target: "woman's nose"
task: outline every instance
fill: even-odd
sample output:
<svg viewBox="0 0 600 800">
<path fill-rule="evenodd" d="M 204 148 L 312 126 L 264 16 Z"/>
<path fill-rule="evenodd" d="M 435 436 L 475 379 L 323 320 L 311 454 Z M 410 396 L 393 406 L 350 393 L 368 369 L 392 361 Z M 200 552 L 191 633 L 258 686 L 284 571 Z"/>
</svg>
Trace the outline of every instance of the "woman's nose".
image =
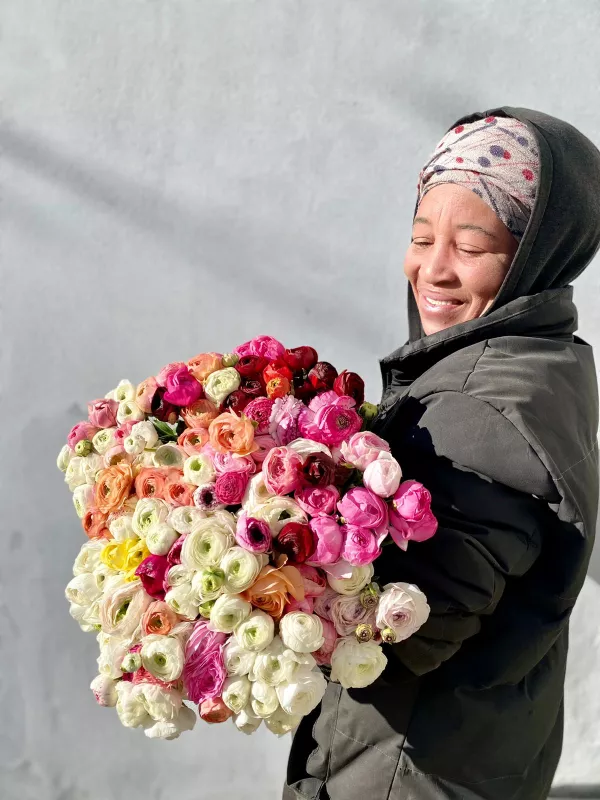
<svg viewBox="0 0 600 800">
<path fill-rule="evenodd" d="M 452 281 L 454 277 L 454 271 L 451 264 L 451 254 L 448 247 L 441 243 L 436 242 L 431 245 L 422 256 L 420 268 L 420 278 L 431 285 L 431 286 Z"/>
</svg>

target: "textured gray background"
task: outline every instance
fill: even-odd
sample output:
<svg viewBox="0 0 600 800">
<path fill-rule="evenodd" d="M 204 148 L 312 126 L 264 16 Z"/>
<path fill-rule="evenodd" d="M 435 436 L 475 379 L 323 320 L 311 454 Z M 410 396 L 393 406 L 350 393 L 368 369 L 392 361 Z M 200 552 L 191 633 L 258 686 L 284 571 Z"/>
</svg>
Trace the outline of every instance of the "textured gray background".
<svg viewBox="0 0 600 800">
<path fill-rule="evenodd" d="M 269 332 L 291 344 L 316 343 L 323 357 L 365 374 L 371 399 L 379 398 L 378 358 L 402 343 L 406 332 L 402 259 L 408 237 L 418 169 L 447 126 L 464 113 L 503 104 L 532 106 L 567 119 L 600 143 L 600 109 L 598 105 L 600 9 L 596 0 L 541 2 L 396 2 L 344 0 L 3 0 L 0 10 L 1 288 L 2 554 L 0 561 L 0 797 L 24 800 L 275 799 L 279 794 L 288 742 L 259 734 L 247 740 L 228 726 L 203 726 L 173 743 L 153 742 L 120 727 L 114 713 L 97 708 L 87 687 L 95 667 L 96 643 L 70 620 L 62 592 L 83 536 L 53 460 L 70 426 L 83 416 L 86 400 L 102 395 L 124 376 L 138 382 L 170 359 L 185 359 L 204 349 L 226 349 L 256 333 Z M 565 750 L 557 782 L 576 785 L 600 783 L 600 712 L 599 554 L 574 616 Z M 600 346 L 598 262 L 577 284 L 582 336 Z"/>
</svg>

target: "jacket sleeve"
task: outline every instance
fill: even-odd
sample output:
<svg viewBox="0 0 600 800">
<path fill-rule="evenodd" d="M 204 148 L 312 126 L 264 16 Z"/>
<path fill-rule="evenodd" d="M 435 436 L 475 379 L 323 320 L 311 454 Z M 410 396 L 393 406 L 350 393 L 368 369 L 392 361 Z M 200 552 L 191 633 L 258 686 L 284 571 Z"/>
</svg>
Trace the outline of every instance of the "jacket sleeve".
<svg viewBox="0 0 600 800">
<path fill-rule="evenodd" d="M 487 404 L 459 393 L 448 393 L 450 397 L 436 395 L 428 402 L 418 401 L 421 407 L 416 424 L 397 442 L 389 435 L 393 451 L 403 467 L 406 477 L 421 481 L 432 493 L 432 507 L 439 524 L 437 534 L 425 543 L 409 543 L 407 552 L 386 546 L 381 561 L 386 582 L 403 581 L 415 584 L 426 594 L 431 610 L 429 618 L 419 631 L 407 640 L 391 646 L 393 653 L 409 674 L 420 675 L 433 670 L 456 653 L 465 640 L 479 633 L 483 617 L 493 613 L 502 597 L 507 581 L 521 576 L 531 568 L 540 552 L 542 531 L 548 510 L 547 501 L 536 492 L 552 494 L 553 488 L 545 469 L 522 436 L 502 414 Z"/>
</svg>

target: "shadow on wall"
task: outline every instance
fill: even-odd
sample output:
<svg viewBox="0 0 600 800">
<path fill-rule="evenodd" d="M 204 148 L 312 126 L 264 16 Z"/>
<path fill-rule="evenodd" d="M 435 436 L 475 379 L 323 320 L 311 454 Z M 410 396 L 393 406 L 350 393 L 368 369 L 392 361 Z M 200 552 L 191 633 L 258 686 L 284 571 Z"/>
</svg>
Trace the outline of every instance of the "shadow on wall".
<svg viewBox="0 0 600 800">
<path fill-rule="evenodd" d="M 550 798 L 557 798 L 557 800 L 588 800 L 591 798 L 600 798 L 600 784 L 594 784 L 590 785 L 570 786 L 557 786 L 552 789 L 549 795 Z"/>
</svg>

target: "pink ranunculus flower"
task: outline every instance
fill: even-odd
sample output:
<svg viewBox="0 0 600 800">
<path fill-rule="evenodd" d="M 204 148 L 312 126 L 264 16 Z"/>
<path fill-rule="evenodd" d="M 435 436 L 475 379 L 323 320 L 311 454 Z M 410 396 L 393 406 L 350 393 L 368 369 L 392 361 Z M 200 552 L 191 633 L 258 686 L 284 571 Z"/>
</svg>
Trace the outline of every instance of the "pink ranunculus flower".
<svg viewBox="0 0 600 800">
<path fill-rule="evenodd" d="M 298 419 L 299 430 L 302 437 L 332 446 L 339 446 L 344 441 L 360 430 L 363 421 L 355 409 L 355 400 L 347 396 L 339 396 L 333 391 L 325 391 L 311 400 L 309 406 L 302 409 Z"/>
<path fill-rule="evenodd" d="M 166 379 L 166 386 L 167 390 L 164 396 L 164 400 L 180 407 L 190 406 L 203 396 L 204 392 L 202 386 L 190 371 L 185 364 L 176 370 L 169 372 Z"/>
<path fill-rule="evenodd" d="M 146 414 L 150 414 L 152 410 L 152 401 L 158 387 L 158 383 L 155 377 L 151 376 L 138 384 L 136 391 L 135 401 L 139 408 Z"/>
<path fill-rule="evenodd" d="M 387 521 L 387 507 L 383 500 L 366 488 L 356 487 L 347 492 L 337 506 L 339 512 L 347 524 L 368 528 L 378 528 Z"/>
<path fill-rule="evenodd" d="M 310 597 L 315 598 L 320 596 L 328 589 L 328 585 L 326 577 L 322 572 L 315 567 L 303 563 L 299 564 L 295 564 L 296 568 L 301 574 L 303 582 L 305 597 Z"/>
<path fill-rule="evenodd" d="M 245 493 L 249 478 L 248 472 L 239 472 L 229 471 L 218 476 L 215 485 L 215 495 L 219 502 L 225 505 L 233 505 L 241 503 Z"/>
<path fill-rule="evenodd" d="M 255 430 L 255 436 L 266 434 L 269 432 L 270 418 L 274 403 L 274 401 L 267 397 L 257 397 L 248 404 L 244 409 L 244 414 L 258 424 Z"/>
<path fill-rule="evenodd" d="M 314 597 L 306 597 L 300 601 L 293 598 L 285 605 L 284 614 L 290 613 L 294 611 L 300 611 L 308 614 L 312 614 L 314 609 Z"/>
<path fill-rule="evenodd" d="M 376 495 L 382 498 L 388 498 L 395 494 L 399 487 L 402 475 L 402 470 L 397 460 L 389 453 L 382 451 L 377 459 L 368 464 L 363 474 L 363 482 L 366 487 Z"/>
<path fill-rule="evenodd" d="M 119 406 L 118 401 L 106 399 L 98 399 L 88 403 L 88 416 L 90 424 L 97 428 L 105 428 L 112 427 L 117 425 L 117 413 Z"/>
<path fill-rule="evenodd" d="M 167 555 L 167 559 L 169 566 L 179 565 L 181 562 L 181 552 L 184 542 L 186 538 L 187 534 L 182 534 L 175 541 L 172 545 Z"/>
<path fill-rule="evenodd" d="M 430 538 L 436 533 L 438 525 L 437 520 L 431 510 L 431 496 L 428 490 L 421 484 L 413 480 L 407 480 L 402 483 L 393 498 L 389 513 L 390 533 L 394 541 L 401 549 L 406 550 L 409 540 L 422 542 Z"/>
<path fill-rule="evenodd" d="M 163 387 L 167 387 L 167 382 L 169 375 L 173 373 L 182 368 L 187 368 L 187 365 L 183 362 L 173 362 L 164 366 L 157 375 L 156 380 L 158 386 Z"/>
<path fill-rule="evenodd" d="M 194 623 L 194 628 L 186 644 L 185 651 L 185 663 L 182 675 L 184 684 L 190 701 L 199 704 L 206 700 L 218 697 L 221 693 L 226 676 L 226 670 L 224 665 L 222 652 L 223 646 L 228 638 L 227 634 L 211 631 L 206 620 L 201 620 Z"/>
<path fill-rule="evenodd" d="M 274 494 L 285 495 L 295 491 L 300 486 L 300 476 L 299 471 L 302 464 L 302 459 L 300 455 L 287 447 L 274 447 L 268 453 L 262 465 L 263 480 L 267 489 Z"/>
<path fill-rule="evenodd" d="M 69 433 L 67 441 L 69 447 L 73 450 L 80 440 L 91 440 L 100 428 L 95 426 L 87 420 L 85 420 L 75 424 Z"/>
<path fill-rule="evenodd" d="M 294 499 L 302 509 L 306 513 L 310 516 L 316 516 L 320 514 L 333 514 L 340 496 L 339 491 L 334 485 L 324 486 L 308 486 L 295 492 Z"/>
<path fill-rule="evenodd" d="M 166 573 L 169 567 L 167 556 L 150 555 L 140 563 L 135 572 L 140 579 L 145 590 L 148 595 L 156 600 L 164 600 L 165 594 L 165 590 L 164 586 Z"/>
<path fill-rule="evenodd" d="M 284 345 L 272 337 L 263 335 L 244 343 L 236 348 L 233 352 L 241 357 L 246 356 L 254 356 L 266 358 L 270 361 L 276 360 L 282 357 L 285 353 L 285 349 Z"/>
<path fill-rule="evenodd" d="M 210 724 L 216 724 L 224 722 L 231 718 L 234 712 L 225 705 L 222 697 L 216 697 L 214 698 L 208 698 L 201 703 L 199 709 L 199 715 L 202 720 Z"/>
<path fill-rule="evenodd" d="M 270 451 L 277 446 L 275 440 L 268 434 L 262 434 L 254 437 L 254 443 L 258 446 L 258 450 L 254 451 L 251 455 L 254 460 L 257 464 L 262 464 Z"/>
<path fill-rule="evenodd" d="M 341 453 L 344 460 L 359 469 L 364 471 L 371 462 L 375 460 L 384 452 L 390 452 L 390 446 L 387 442 L 376 435 L 368 431 L 355 433 L 347 442 L 342 443 L 341 448 Z"/>
<path fill-rule="evenodd" d="M 315 599 L 314 611 L 320 618 L 332 621 L 331 610 L 331 606 L 333 602 L 339 595 L 336 591 L 327 585 L 327 587 L 321 595 Z"/>
<path fill-rule="evenodd" d="M 344 595 L 339 595 L 331 602 L 330 612 L 333 623 L 337 632 L 341 636 L 349 636 L 353 634 L 357 626 L 364 623 L 372 625 L 375 630 L 376 609 L 365 609 L 361 602 L 359 595 L 348 596 Z"/>
<path fill-rule="evenodd" d="M 340 558 L 343 541 L 343 532 L 341 528 L 334 517 L 327 515 L 320 515 L 309 520 L 309 525 L 315 536 L 317 544 L 315 550 L 310 559 L 307 563 L 311 566 L 320 566 L 337 562 Z"/>
<path fill-rule="evenodd" d="M 115 430 L 114 435 L 114 440 L 116 444 L 123 445 L 124 441 L 131 433 L 133 426 L 138 422 L 135 420 L 128 420 L 122 424 Z"/>
<path fill-rule="evenodd" d="M 117 444 L 112 447 L 103 454 L 103 461 L 106 467 L 109 467 L 121 462 L 125 462 L 132 463 L 134 459 L 134 455 L 126 453 L 124 446 Z"/>
<path fill-rule="evenodd" d="M 381 549 L 377 538 L 374 532 L 370 529 L 352 525 L 345 525 L 342 529 L 344 532 L 344 541 L 341 554 L 342 559 L 355 566 L 362 566 L 372 563 L 381 553 Z"/>
<path fill-rule="evenodd" d="M 338 638 L 338 635 L 334 625 L 329 619 L 321 618 L 323 630 L 324 642 L 320 649 L 312 653 L 318 665 L 330 665 L 331 661 L 331 656 L 335 647 L 335 644 Z"/>
<path fill-rule="evenodd" d="M 274 438 L 278 445 L 285 445 L 299 437 L 298 424 L 298 418 L 301 412 L 305 407 L 304 403 L 300 400 L 290 395 L 281 398 L 275 399 L 270 418 L 269 429 L 270 435 Z"/>
<path fill-rule="evenodd" d="M 256 464 L 251 456 L 238 456 L 230 452 L 222 453 L 216 452 L 213 448 L 210 456 L 217 474 L 220 475 L 230 472 L 242 472 L 248 475 L 253 474 L 256 470 Z"/>
<path fill-rule="evenodd" d="M 252 517 L 243 512 L 238 518 L 235 536 L 237 543 L 243 548 L 256 554 L 269 552 L 272 548 L 272 535 L 269 526 L 264 520 L 260 520 Z"/>
</svg>

